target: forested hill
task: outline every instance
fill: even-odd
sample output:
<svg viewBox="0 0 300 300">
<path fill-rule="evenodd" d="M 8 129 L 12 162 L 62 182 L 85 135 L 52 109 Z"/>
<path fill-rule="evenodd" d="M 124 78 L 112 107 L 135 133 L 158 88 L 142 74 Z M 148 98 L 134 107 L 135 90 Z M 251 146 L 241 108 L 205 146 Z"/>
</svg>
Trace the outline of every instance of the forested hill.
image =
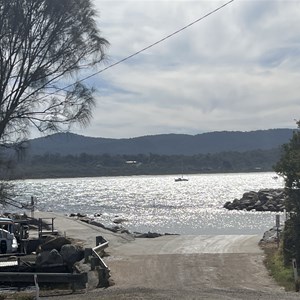
<svg viewBox="0 0 300 300">
<path fill-rule="evenodd" d="M 209 153 L 217 153 L 227 151 L 235 151 L 239 152 L 255 150 L 267 150 L 276 148 L 281 145 L 288 142 L 292 135 L 293 129 L 271 129 L 269 130 L 262 130 L 246 132 L 236 131 L 228 131 L 204 133 L 196 135 L 174 134 L 165 134 L 124 139 L 118 139 L 96 138 L 82 136 L 70 133 L 60 133 L 45 137 L 34 139 L 29 141 L 28 155 L 58 154 L 63 155 L 77 155 L 84 153 L 91 155 L 109 154 L 111 155 L 142 154 L 177 155 L 191 155 Z"/>
</svg>

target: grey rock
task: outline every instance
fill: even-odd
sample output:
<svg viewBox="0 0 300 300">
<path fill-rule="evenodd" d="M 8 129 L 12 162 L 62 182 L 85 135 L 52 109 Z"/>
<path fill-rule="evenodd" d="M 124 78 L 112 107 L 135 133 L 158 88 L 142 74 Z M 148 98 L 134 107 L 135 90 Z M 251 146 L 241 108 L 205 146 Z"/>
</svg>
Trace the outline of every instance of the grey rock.
<svg viewBox="0 0 300 300">
<path fill-rule="evenodd" d="M 67 239 L 64 237 L 52 237 L 48 240 L 46 240 L 46 242 L 40 246 L 43 251 L 45 251 L 55 249 L 58 251 L 60 251 L 62 246 L 66 244 L 71 244 L 71 241 Z"/>
<path fill-rule="evenodd" d="M 242 199 L 235 199 L 231 202 L 227 201 L 223 207 L 229 210 L 234 210 L 232 209 L 240 210 L 244 210 L 251 211 L 249 210 L 264 211 L 283 211 L 285 207 L 284 206 L 284 201 L 286 196 L 283 189 L 262 189 L 257 192 L 251 191 L 243 194 Z"/>
<path fill-rule="evenodd" d="M 54 265 L 59 265 L 63 264 L 63 259 L 62 257 L 56 249 L 54 249 L 50 251 L 44 251 L 38 254 L 36 258 L 36 263 L 38 266 L 56 264 Z"/>
<path fill-rule="evenodd" d="M 74 263 L 83 259 L 84 254 L 82 249 L 79 248 L 79 247 L 72 244 L 66 244 L 61 247 L 61 249 L 60 254 L 63 259 L 63 260 L 65 263 L 73 265 Z"/>
<path fill-rule="evenodd" d="M 279 229 L 278 227 L 278 231 L 277 233 L 277 228 L 275 226 L 264 233 L 263 238 L 262 237 L 261 242 L 265 242 L 267 243 L 272 242 L 276 242 L 278 238 L 279 235 L 279 238 L 283 230 L 283 225 L 280 225 Z"/>
</svg>

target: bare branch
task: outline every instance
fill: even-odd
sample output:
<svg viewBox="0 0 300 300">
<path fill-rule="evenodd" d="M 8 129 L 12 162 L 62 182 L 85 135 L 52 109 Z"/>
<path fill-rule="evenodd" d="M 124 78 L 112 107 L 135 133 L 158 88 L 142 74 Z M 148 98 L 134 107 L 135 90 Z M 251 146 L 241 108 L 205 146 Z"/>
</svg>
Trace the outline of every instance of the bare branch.
<svg viewBox="0 0 300 300">
<path fill-rule="evenodd" d="M 85 125 L 90 121 L 94 100 L 92 94 L 93 90 L 81 84 L 65 89 L 60 89 L 60 81 L 67 76 L 72 76 L 82 69 L 96 64 L 102 61 L 105 56 L 104 50 L 109 43 L 100 34 L 94 19 L 95 13 L 90 0 L 0 0 L 0 136 L 0 143 L 4 143 L 16 136 L 16 132 L 23 136 L 27 131 L 30 124 L 42 131 L 60 130 L 61 126 L 69 126 L 76 122 Z M 51 96 L 45 96 L 51 88 Z M 55 94 L 55 89 L 60 92 Z"/>
</svg>

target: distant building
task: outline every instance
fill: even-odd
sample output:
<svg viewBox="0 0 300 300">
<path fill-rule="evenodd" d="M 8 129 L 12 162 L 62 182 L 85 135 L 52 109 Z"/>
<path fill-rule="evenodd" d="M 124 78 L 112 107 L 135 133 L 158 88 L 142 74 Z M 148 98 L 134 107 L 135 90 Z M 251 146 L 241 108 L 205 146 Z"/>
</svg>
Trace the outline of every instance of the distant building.
<svg viewBox="0 0 300 300">
<path fill-rule="evenodd" d="M 126 160 L 126 164 L 137 164 L 137 161 L 128 160 L 127 162 Z"/>
<path fill-rule="evenodd" d="M 143 163 L 139 162 L 133 160 L 129 160 L 125 162 L 126 164 L 130 165 L 134 165 L 138 167 Z"/>
</svg>

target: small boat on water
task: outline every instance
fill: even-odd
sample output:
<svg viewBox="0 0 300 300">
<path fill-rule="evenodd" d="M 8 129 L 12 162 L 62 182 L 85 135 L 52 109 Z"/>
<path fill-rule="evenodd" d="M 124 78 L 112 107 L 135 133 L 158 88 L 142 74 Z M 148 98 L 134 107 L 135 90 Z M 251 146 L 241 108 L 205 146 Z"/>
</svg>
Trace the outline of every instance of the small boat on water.
<svg viewBox="0 0 300 300">
<path fill-rule="evenodd" d="M 177 177 L 179 178 L 175 178 L 175 182 L 188 181 L 188 179 L 183 177 Z"/>
</svg>

